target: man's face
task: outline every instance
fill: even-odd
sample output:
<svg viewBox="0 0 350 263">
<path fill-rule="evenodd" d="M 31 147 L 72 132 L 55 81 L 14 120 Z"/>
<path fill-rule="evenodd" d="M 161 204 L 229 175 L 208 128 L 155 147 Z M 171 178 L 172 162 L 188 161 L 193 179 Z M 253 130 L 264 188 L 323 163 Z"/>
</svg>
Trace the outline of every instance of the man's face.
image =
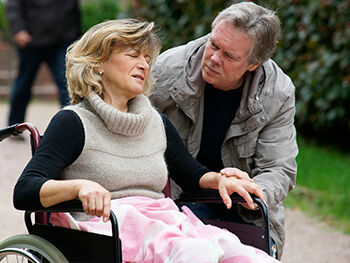
<svg viewBox="0 0 350 263">
<path fill-rule="evenodd" d="M 201 65 L 202 75 L 203 79 L 208 83 L 213 85 L 216 88 L 222 90 L 230 90 L 238 88 L 242 84 L 245 72 L 254 70 L 260 64 L 248 65 L 248 55 L 253 42 L 253 40 L 250 36 L 236 28 L 235 26 L 224 21 L 221 21 L 212 31 L 211 35 L 206 45 Z"/>
</svg>

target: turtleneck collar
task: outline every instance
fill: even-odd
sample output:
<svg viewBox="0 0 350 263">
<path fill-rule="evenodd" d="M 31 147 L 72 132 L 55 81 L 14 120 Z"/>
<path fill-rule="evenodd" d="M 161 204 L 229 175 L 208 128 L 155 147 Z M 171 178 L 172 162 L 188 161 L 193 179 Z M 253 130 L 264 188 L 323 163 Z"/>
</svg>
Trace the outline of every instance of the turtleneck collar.
<svg viewBox="0 0 350 263">
<path fill-rule="evenodd" d="M 101 118 L 105 124 L 108 129 L 112 132 L 127 136 L 134 136 L 138 135 L 144 131 L 150 120 L 151 116 L 151 107 L 152 107 L 148 98 L 142 94 L 137 96 L 133 99 L 129 101 L 128 112 L 123 112 L 115 108 L 103 101 L 101 97 L 92 90 L 89 96 L 88 95 L 87 101 L 95 111 Z"/>
</svg>

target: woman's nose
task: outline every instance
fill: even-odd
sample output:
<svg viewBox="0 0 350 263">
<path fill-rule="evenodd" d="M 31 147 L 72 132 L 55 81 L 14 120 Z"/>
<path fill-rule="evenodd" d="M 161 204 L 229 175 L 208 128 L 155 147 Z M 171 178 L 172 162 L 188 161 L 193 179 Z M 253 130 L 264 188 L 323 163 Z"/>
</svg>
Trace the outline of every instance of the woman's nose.
<svg viewBox="0 0 350 263">
<path fill-rule="evenodd" d="M 149 64 L 146 59 L 147 58 L 141 57 L 140 60 L 138 67 L 139 68 L 143 70 L 149 70 Z"/>
</svg>

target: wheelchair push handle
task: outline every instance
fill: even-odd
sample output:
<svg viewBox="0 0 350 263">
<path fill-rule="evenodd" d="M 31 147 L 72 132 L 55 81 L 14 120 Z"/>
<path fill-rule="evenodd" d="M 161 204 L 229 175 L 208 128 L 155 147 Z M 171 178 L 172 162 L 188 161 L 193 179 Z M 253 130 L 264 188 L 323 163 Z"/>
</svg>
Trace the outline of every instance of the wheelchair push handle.
<svg viewBox="0 0 350 263">
<path fill-rule="evenodd" d="M 1 141 L 11 136 L 16 136 L 22 133 L 26 130 L 27 130 L 31 133 L 33 141 L 33 148 L 35 151 L 39 144 L 40 140 L 40 134 L 38 130 L 32 123 L 26 122 L 24 123 L 19 123 L 0 129 L 0 141 Z"/>
</svg>

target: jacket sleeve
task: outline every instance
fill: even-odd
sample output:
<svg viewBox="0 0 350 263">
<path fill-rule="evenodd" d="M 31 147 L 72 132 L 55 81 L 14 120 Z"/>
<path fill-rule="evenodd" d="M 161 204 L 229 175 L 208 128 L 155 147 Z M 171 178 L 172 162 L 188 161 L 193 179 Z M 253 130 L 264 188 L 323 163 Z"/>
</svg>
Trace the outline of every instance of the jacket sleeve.
<svg viewBox="0 0 350 263">
<path fill-rule="evenodd" d="M 14 35 L 20 31 L 22 30 L 26 30 L 26 24 L 24 16 L 24 8 L 25 8 L 22 0 L 10 0 L 6 2 L 6 14 L 8 22 L 9 23 L 12 34 Z"/>
<path fill-rule="evenodd" d="M 260 133 L 257 141 L 256 150 L 254 157 L 255 167 L 252 171 L 252 175 L 254 176 L 254 181 L 262 187 L 264 191 L 268 207 L 272 208 L 276 206 L 287 196 L 288 192 L 295 187 L 297 170 L 296 157 L 298 153 L 298 149 L 296 139 L 296 131 L 294 126 L 295 102 L 294 92 L 285 100 L 285 101 L 279 111 L 269 123 Z M 294 91 L 294 86 L 290 82 L 290 89 Z"/>
</svg>

